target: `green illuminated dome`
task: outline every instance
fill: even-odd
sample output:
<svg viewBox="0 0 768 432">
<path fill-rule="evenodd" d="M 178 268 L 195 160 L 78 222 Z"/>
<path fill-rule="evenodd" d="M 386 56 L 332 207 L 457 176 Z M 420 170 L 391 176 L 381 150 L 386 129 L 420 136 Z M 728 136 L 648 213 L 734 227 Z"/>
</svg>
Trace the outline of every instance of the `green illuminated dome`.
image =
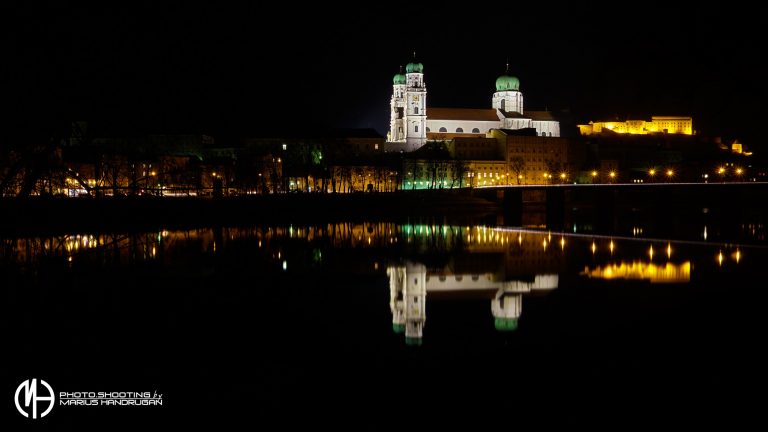
<svg viewBox="0 0 768 432">
<path fill-rule="evenodd" d="M 408 63 L 406 66 L 406 72 L 409 73 L 423 73 L 423 66 L 421 63 L 417 63 L 414 59 L 414 62 Z"/>
<path fill-rule="evenodd" d="M 495 318 L 495 326 L 496 330 L 501 331 L 513 331 L 517 329 L 518 325 L 518 319 L 512 318 Z"/>
<path fill-rule="evenodd" d="M 505 74 L 497 78 L 495 85 L 497 91 L 519 91 L 519 82 L 518 78 L 507 74 Z"/>
<path fill-rule="evenodd" d="M 393 84 L 398 85 L 402 85 L 406 84 L 406 77 L 404 74 L 400 73 L 399 73 L 395 75 L 393 79 Z"/>
<path fill-rule="evenodd" d="M 392 325 L 394 333 L 401 334 L 405 332 L 405 324 L 398 324 L 394 323 Z"/>
</svg>

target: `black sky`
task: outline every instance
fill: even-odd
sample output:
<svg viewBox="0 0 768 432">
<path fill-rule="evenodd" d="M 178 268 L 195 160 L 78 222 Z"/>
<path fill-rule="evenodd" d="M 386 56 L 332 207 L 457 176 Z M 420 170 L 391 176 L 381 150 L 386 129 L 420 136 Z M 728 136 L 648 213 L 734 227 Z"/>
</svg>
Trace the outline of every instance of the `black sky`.
<svg viewBox="0 0 768 432">
<path fill-rule="evenodd" d="M 765 108 L 762 25 L 759 12 L 734 4 L 688 7 L 646 3 L 629 6 L 580 4 L 562 8 L 551 2 L 468 2 L 460 7 L 390 2 L 353 7 L 315 3 L 308 7 L 290 3 L 233 6 L 216 3 L 137 2 L 86 7 L 55 5 L 3 5 L 0 24 L 3 92 L 2 102 L 15 130 L 38 129 L 51 122 L 82 118 L 117 129 L 246 134 L 297 126 L 370 127 L 386 133 L 392 77 L 415 49 L 425 68 L 429 106 L 489 107 L 494 82 L 509 57 L 512 72 L 520 78 L 527 106 L 532 109 L 569 110 L 577 120 L 663 114 L 694 115 L 695 127 L 705 133 L 737 137 L 758 148 Z"/>
</svg>

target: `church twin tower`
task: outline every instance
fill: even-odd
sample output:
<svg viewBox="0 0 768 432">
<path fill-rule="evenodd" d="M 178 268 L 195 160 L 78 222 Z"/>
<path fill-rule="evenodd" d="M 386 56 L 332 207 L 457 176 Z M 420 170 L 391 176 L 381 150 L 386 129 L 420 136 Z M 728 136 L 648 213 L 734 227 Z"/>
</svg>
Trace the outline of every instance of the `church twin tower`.
<svg viewBox="0 0 768 432">
<path fill-rule="evenodd" d="M 427 130 L 426 99 L 427 95 L 423 72 L 423 65 L 415 60 L 407 64 L 405 76 L 401 71 L 393 77 L 393 95 L 391 101 L 391 117 L 389 141 L 394 142 L 405 142 L 408 149 L 417 149 L 426 143 Z"/>
</svg>

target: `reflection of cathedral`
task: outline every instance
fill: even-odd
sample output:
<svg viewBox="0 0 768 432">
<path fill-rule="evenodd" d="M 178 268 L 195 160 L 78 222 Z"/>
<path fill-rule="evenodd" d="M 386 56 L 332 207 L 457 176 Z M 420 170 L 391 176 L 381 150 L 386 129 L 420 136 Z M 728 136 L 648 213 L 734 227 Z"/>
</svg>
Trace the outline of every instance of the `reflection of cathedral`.
<svg viewBox="0 0 768 432">
<path fill-rule="evenodd" d="M 425 306 L 427 293 L 435 294 L 448 293 L 474 293 L 480 296 L 491 295 L 491 312 L 494 319 L 496 329 L 500 331 L 516 330 L 522 307 L 522 295 L 534 291 L 544 291 L 557 288 L 559 279 L 557 274 L 536 275 L 532 282 L 516 280 L 504 280 L 502 272 L 481 274 L 467 273 L 446 273 L 444 268 L 440 273 L 428 271 L 424 264 L 407 261 L 405 265 L 394 265 L 387 268 L 390 284 L 390 306 L 393 318 L 393 330 L 397 333 L 405 333 L 406 343 L 410 345 L 420 345 L 423 335 L 423 330 L 426 319 Z"/>
<path fill-rule="evenodd" d="M 406 66 L 405 75 L 401 71 L 393 77 L 393 92 L 391 100 L 391 119 L 388 139 L 389 143 L 400 143 L 400 147 L 409 151 L 415 150 L 425 144 L 427 140 L 441 140 L 458 136 L 483 137 L 493 129 L 514 129 L 533 128 L 539 136 L 560 137 L 559 123 L 548 111 L 523 111 L 523 96 L 518 78 L 509 74 L 509 65 L 506 72 L 495 81 L 496 92 L 492 95 L 492 108 L 482 109 L 452 108 L 427 108 L 426 101 L 427 93 L 422 64 L 414 60 Z"/>
</svg>

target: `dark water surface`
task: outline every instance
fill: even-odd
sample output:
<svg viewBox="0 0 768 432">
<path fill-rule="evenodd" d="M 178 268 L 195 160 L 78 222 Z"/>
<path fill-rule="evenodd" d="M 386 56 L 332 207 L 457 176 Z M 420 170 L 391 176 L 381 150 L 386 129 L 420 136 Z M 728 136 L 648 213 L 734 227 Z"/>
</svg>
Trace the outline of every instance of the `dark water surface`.
<svg viewBox="0 0 768 432">
<path fill-rule="evenodd" d="M 219 425 L 242 422 L 260 429 L 284 429 L 306 423 L 356 429 L 429 426 L 468 417 L 477 427 L 566 424 L 613 427 L 718 425 L 732 427 L 753 423 L 763 409 L 766 284 L 768 257 L 762 224 L 738 227 L 740 244 L 723 242 L 695 226 L 684 239 L 648 238 L 639 226 L 614 237 L 489 226 L 454 226 L 434 224 L 340 223 L 315 226 L 264 226 L 133 233 L 87 234 L 1 240 L 0 262 L 3 292 L 3 414 L 20 425 L 76 429 L 85 425 L 113 426 L 186 427 L 208 422 Z M 62 406 L 56 405 L 48 416 L 34 421 L 22 418 L 10 401 L 20 382 L 33 377 L 46 380 L 56 392 L 149 391 L 162 394 L 163 406 Z"/>
</svg>

